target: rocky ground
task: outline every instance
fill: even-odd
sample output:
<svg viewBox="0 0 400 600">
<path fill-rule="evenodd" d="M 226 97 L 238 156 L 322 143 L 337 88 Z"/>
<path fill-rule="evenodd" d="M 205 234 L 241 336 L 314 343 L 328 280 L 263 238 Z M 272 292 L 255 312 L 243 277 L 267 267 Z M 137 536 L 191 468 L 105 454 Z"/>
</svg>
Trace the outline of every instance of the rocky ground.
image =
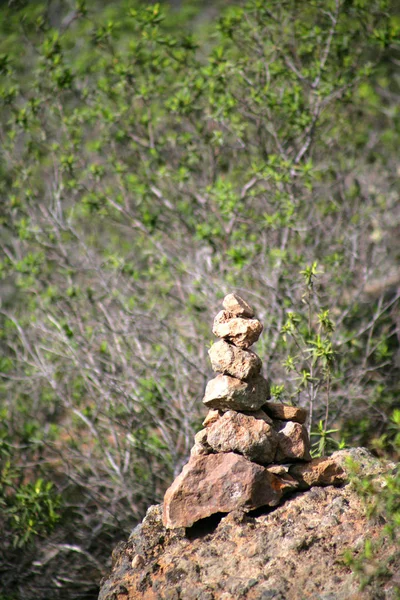
<svg viewBox="0 0 400 600">
<path fill-rule="evenodd" d="M 151 507 L 142 523 L 134 530 L 127 543 L 122 544 L 114 550 L 112 573 L 102 582 L 99 600 L 233 600 L 244 598 L 251 600 L 394 600 L 399 598 L 400 580 L 399 554 L 389 539 L 384 542 L 377 557 L 372 558 L 361 565 L 364 573 L 372 576 L 380 570 L 381 577 L 372 577 L 370 582 L 362 591 L 356 577 L 343 558 L 347 548 L 361 554 L 366 539 L 377 540 L 381 537 L 384 523 L 367 519 L 364 506 L 351 483 L 340 487 L 316 487 L 290 495 L 279 507 L 260 509 L 246 514 L 238 509 L 226 515 L 216 515 L 198 522 L 191 528 L 166 529 L 162 522 L 162 506 Z M 374 474 L 379 482 L 382 473 L 387 468 L 363 449 L 336 452 L 334 458 L 341 465 L 349 455 L 360 464 L 360 477 Z"/>
</svg>

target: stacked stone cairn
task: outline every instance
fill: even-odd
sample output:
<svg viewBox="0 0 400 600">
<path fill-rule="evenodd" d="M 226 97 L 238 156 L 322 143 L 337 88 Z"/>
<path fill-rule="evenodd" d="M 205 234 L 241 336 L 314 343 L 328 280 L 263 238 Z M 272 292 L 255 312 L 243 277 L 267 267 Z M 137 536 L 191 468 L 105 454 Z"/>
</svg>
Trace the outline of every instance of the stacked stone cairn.
<svg viewBox="0 0 400 600">
<path fill-rule="evenodd" d="M 218 375 L 207 384 L 203 403 L 210 409 L 203 423 L 204 428 L 196 434 L 189 461 L 164 496 L 163 523 L 168 528 L 189 527 L 199 520 L 216 513 L 227 513 L 237 509 L 247 512 L 263 506 L 276 506 L 286 494 L 315 485 L 342 484 L 344 479 L 343 470 L 330 459 L 311 459 L 309 437 L 304 424 L 308 415 L 305 409 L 270 401 L 269 381 L 261 375 L 262 362 L 258 355 L 248 349 L 258 340 L 263 328 L 261 322 L 254 317 L 254 310 L 237 294 L 228 294 L 223 301 L 223 309 L 214 319 L 213 332 L 220 340 L 213 344 L 209 352 L 212 368 Z"/>
</svg>

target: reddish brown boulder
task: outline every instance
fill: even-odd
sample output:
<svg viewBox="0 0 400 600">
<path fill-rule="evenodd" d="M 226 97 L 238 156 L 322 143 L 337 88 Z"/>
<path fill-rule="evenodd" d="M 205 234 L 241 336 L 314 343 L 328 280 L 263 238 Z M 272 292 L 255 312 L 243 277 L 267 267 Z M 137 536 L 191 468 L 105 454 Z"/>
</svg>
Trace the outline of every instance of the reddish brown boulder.
<svg viewBox="0 0 400 600">
<path fill-rule="evenodd" d="M 274 458 L 278 442 L 278 437 L 272 426 L 267 424 L 264 419 L 232 411 L 228 411 L 213 423 L 205 430 L 207 434 L 207 443 L 214 452 L 237 452 L 243 455 L 249 460 L 259 463 L 268 464 L 272 462 Z"/>
<path fill-rule="evenodd" d="M 346 474 L 342 467 L 331 458 L 317 458 L 308 463 L 294 465 L 289 468 L 289 474 L 299 482 L 300 489 L 307 489 L 314 486 L 340 485 L 346 481 Z"/>
<path fill-rule="evenodd" d="M 233 316 L 238 317 L 251 318 L 254 316 L 254 312 L 248 303 L 236 294 L 232 293 L 226 296 L 223 301 L 223 305 L 224 309 L 228 311 Z"/>
<path fill-rule="evenodd" d="M 206 387 L 203 403 L 210 408 L 217 409 L 248 411 L 254 411 L 260 408 L 270 396 L 269 382 L 260 375 L 246 382 L 226 375 L 218 375 L 217 377 L 209 381 Z"/>
<path fill-rule="evenodd" d="M 246 349 L 258 340 L 263 328 L 261 322 L 256 319 L 232 318 L 230 313 L 226 311 L 220 311 L 215 318 L 213 328 L 213 333 L 218 337 L 226 340 L 241 348 Z"/>
<path fill-rule="evenodd" d="M 307 430 L 304 426 L 298 423 L 290 421 L 286 422 L 276 422 L 276 424 L 278 435 L 278 446 L 275 458 L 275 462 L 289 462 L 295 460 L 311 461 L 310 450 L 310 443 Z"/>
<path fill-rule="evenodd" d="M 301 424 L 305 423 L 308 415 L 308 411 L 306 409 L 289 405 L 279 403 L 275 402 L 266 402 L 262 408 L 271 418 L 283 421 L 293 421 Z"/>
<path fill-rule="evenodd" d="M 249 379 L 259 374 L 262 366 L 261 359 L 253 352 L 248 350 L 244 350 L 226 342 L 225 340 L 220 340 L 213 345 L 208 352 L 213 370 L 243 380 Z"/>
<path fill-rule="evenodd" d="M 264 467 L 250 462 L 240 455 L 232 453 L 224 453 L 191 457 L 188 463 L 167 491 L 164 498 L 163 513 L 163 523 L 167 528 L 189 527 L 199 520 L 216 513 L 224 513 L 240 508 L 246 512 L 262 506 L 277 506 L 282 496 L 282 489 L 287 486 L 279 478 L 267 471 Z"/>
<path fill-rule="evenodd" d="M 239 509 L 231 512 L 212 527 L 199 528 L 196 535 L 187 536 L 184 529 L 165 529 L 162 523 L 162 506 L 151 506 L 144 520 L 135 528 L 126 543 L 119 543 L 113 554 L 113 571 L 102 580 L 99 600 L 178 600 L 231 600 L 235 599 L 258 600 L 378 600 L 395 600 L 398 596 L 400 565 L 398 541 L 387 535 L 385 519 L 369 519 L 366 514 L 365 503 L 352 484 L 339 487 L 314 487 L 303 493 L 298 493 L 276 508 L 249 515 Z M 349 459 L 358 463 L 360 479 L 368 478 L 375 489 L 380 490 L 383 477 L 394 476 L 396 465 L 380 461 L 365 450 L 360 448 L 339 451 L 331 458 L 342 463 Z M 379 541 L 379 551 L 374 559 L 358 560 L 365 585 L 360 592 L 360 581 L 352 569 L 344 565 L 343 555 L 350 548 L 361 558 L 366 539 Z"/>
</svg>

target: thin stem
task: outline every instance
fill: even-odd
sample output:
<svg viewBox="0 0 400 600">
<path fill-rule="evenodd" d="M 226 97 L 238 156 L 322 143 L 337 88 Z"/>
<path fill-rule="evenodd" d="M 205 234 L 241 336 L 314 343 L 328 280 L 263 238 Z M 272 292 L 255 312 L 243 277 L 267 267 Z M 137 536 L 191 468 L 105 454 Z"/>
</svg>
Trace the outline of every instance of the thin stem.
<svg viewBox="0 0 400 600">
<path fill-rule="evenodd" d="M 311 392 L 309 396 L 310 400 L 309 401 L 309 415 L 308 432 L 309 436 L 311 435 L 311 431 L 313 416 L 313 407 L 314 399 L 313 388 L 313 384 L 311 384 Z"/>
<path fill-rule="evenodd" d="M 330 374 L 328 371 L 327 380 L 327 384 L 326 403 L 325 417 L 324 428 L 326 432 L 328 428 L 329 409 L 330 401 Z"/>
</svg>

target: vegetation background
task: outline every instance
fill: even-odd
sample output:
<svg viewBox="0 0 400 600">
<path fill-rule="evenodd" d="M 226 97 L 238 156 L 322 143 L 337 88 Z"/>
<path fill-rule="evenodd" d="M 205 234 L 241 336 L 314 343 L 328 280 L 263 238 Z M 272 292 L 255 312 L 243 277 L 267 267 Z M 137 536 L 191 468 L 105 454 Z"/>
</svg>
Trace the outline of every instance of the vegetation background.
<svg viewBox="0 0 400 600">
<path fill-rule="evenodd" d="M 212 320 L 224 295 L 235 290 L 254 306 L 265 330 L 257 347 L 276 398 L 309 407 L 316 454 L 347 445 L 364 445 L 383 457 L 395 457 L 399 447 L 400 315 L 400 215 L 399 200 L 400 92 L 399 5 L 393 0 L 258 0 L 204 3 L 195 0 L 147 6 L 137 1 L 12 1 L 0 3 L 0 294 L 0 599 L 95 599 L 114 544 L 126 538 L 150 504 L 160 501 L 167 486 L 186 460 L 204 413 L 201 402 L 206 381 L 213 376 L 207 358 Z M 400 525 L 399 511 L 391 491 L 385 508 L 393 517 L 393 527 Z"/>
</svg>

